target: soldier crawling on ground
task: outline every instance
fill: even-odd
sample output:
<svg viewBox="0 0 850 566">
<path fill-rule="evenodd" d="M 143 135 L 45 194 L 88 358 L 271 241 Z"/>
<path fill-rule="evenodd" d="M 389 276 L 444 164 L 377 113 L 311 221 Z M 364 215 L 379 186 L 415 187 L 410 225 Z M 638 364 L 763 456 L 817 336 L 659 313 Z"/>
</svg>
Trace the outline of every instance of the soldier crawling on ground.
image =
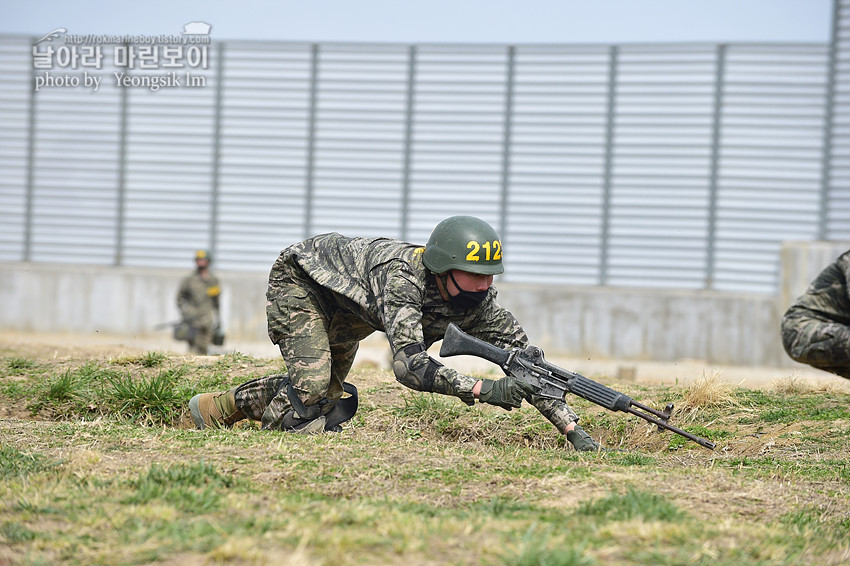
<svg viewBox="0 0 850 566">
<path fill-rule="evenodd" d="M 470 406 L 477 400 L 509 410 L 520 406 L 523 399 L 533 404 L 579 451 L 597 451 L 601 447 L 577 423 L 578 417 L 563 400 L 542 399 L 532 394 L 532 388 L 510 376 L 495 380 L 471 378 L 443 365 L 428 355 L 427 348 L 442 338 L 451 321 L 469 334 L 502 348 L 528 346 L 526 334 L 513 314 L 498 304 L 492 276 L 503 272 L 501 242 L 495 230 L 483 220 L 469 216 L 455 216 L 438 223 L 425 247 L 386 238 L 350 238 L 334 233 L 317 236 L 284 249 L 271 269 L 267 294 L 267 318 L 270 340 L 278 346 L 289 373 L 257 378 L 225 392 L 197 394 L 188 402 L 195 424 L 200 430 L 209 427 L 229 427 L 245 417 L 262 422 L 263 429 L 308 433 L 341 430 L 340 424 L 353 417 L 357 402 L 356 388 L 345 382 L 361 340 L 377 330 L 386 333 L 393 355 L 393 370 L 398 381 L 411 389 L 454 396 Z"/>
<path fill-rule="evenodd" d="M 192 353 L 207 355 L 209 346 L 219 323 L 220 309 L 219 303 L 220 295 L 220 285 L 218 279 L 210 272 L 211 256 L 206 250 L 198 250 L 195 254 L 196 270 L 181 281 L 177 297 L 177 304 L 186 333 L 185 338 L 188 342 Z"/>
<path fill-rule="evenodd" d="M 781 326 L 783 346 L 792 359 L 835 374 L 850 379 L 850 288 L 847 283 L 850 279 L 850 250 L 840 256 L 820 273 L 808 288 L 784 314 Z"/>
</svg>

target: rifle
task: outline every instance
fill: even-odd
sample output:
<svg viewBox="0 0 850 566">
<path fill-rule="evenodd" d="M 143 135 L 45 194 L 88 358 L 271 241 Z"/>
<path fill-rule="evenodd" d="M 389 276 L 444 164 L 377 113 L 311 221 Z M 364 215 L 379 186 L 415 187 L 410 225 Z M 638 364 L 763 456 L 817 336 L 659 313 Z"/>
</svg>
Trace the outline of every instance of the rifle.
<svg viewBox="0 0 850 566">
<path fill-rule="evenodd" d="M 168 322 L 160 323 L 153 327 L 153 330 L 162 330 L 168 328 L 173 328 L 179 326 L 181 323 L 181 321 L 172 321 Z"/>
<path fill-rule="evenodd" d="M 172 331 L 172 336 L 174 340 L 181 341 L 189 341 L 194 339 L 196 332 L 195 328 L 185 321 L 174 321 L 157 324 L 153 330 L 162 330 L 170 327 Z M 221 343 L 223 343 L 224 338 L 222 333 L 221 338 Z"/>
<path fill-rule="evenodd" d="M 458 355 L 469 355 L 481 358 L 500 366 L 506 374 L 532 386 L 536 395 L 544 398 L 564 400 L 567 392 L 572 393 L 614 412 L 620 411 L 632 414 L 658 426 L 659 431 L 667 429 L 707 448 L 714 449 L 716 445 L 708 440 L 691 434 L 667 423 L 675 406 L 670 402 L 662 412 L 635 401 L 628 396 L 571 371 L 559 367 L 546 361 L 540 348 L 531 345 L 524 349 L 516 348 L 505 350 L 467 334 L 454 324 L 450 323 L 443 339 L 439 356 L 446 357 Z"/>
</svg>

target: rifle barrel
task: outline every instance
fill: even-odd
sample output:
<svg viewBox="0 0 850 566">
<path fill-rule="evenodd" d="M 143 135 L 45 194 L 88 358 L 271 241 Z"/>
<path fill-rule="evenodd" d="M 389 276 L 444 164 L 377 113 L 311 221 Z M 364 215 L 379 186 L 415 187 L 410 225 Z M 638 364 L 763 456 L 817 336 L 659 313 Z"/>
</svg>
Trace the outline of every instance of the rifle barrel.
<svg viewBox="0 0 850 566">
<path fill-rule="evenodd" d="M 630 407 L 624 411 L 641 418 L 662 428 L 669 430 L 703 446 L 712 450 L 715 448 L 716 444 L 704 438 L 692 434 L 668 423 L 662 420 Z"/>
</svg>

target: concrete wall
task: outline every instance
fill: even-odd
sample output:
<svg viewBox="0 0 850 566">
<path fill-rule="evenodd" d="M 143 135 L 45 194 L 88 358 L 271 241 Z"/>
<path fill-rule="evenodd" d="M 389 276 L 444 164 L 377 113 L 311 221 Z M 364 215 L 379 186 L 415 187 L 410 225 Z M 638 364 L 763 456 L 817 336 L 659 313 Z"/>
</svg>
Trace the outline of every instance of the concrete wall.
<svg viewBox="0 0 850 566">
<path fill-rule="evenodd" d="M 499 301 L 521 320 L 532 341 L 551 354 L 586 358 L 670 361 L 692 359 L 714 364 L 788 366 L 797 365 L 786 357 L 779 338 L 779 323 L 784 310 L 828 263 L 850 247 L 850 242 L 798 242 L 783 247 L 780 291 L 776 297 L 711 291 L 680 291 L 601 287 L 542 286 L 499 283 Z M 175 301 L 179 281 L 189 271 L 70 266 L 26 263 L 0 263 L 0 329 L 54 332 L 99 332 L 140 337 L 156 332 L 156 325 L 179 319 Z M 239 273 L 216 272 L 223 284 L 222 315 L 230 339 L 266 342 L 265 299 L 266 273 Z"/>
<path fill-rule="evenodd" d="M 157 325 L 180 319 L 175 298 L 181 279 L 191 272 L 187 270 L 159 270 L 143 268 L 117 268 L 28 263 L 0 263 L 0 328 L 52 332 L 100 332 L 130 335 L 144 335 L 155 332 Z M 265 290 L 267 274 L 228 273 L 216 272 L 222 282 L 222 316 L 228 335 L 245 340 L 268 340 L 265 328 Z"/>
<path fill-rule="evenodd" d="M 523 324 L 532 340 L 546 351 L 572 357 L 668 361 L 687 359 L 698 359 L 717 364 L 746 365 L 777 365 L 783 362 L 784 352 L 778 338 L 779 317 L 772 297 L 700 291 L 662 291 L 619 288 L 595 288 L 507 287 L 500 294 L 501 302 L 513 312 Z"/>
</svg>

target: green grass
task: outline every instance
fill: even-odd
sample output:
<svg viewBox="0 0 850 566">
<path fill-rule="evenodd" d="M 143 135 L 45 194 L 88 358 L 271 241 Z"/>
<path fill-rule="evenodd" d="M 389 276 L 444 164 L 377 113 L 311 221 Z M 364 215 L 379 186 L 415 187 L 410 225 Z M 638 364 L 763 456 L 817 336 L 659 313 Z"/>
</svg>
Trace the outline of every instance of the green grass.
<svg viewBox="0 0 850 566">
<path fill-rule="evenodd" d="M 850 419 L 850 407 L 846 401 L 847 395 L 823 392 L 819 393 L 785 394 L 777 392 L 754 390 L 738 390 L 737 395 L 738 400 L 744 405 L 758 410 L 757 414 L 743 414 L 739 422 L 746 424 L 755 422 L 788 424 L 800 421 L 828 421 L 842 419 Z"/>
<path fill-rule="evenodd" d="M 137 478 L 129 481 L 129 493 L 124 502 L 134 504 L 143 504 L 153 502 L 167 502 L 188 513 L 204 513 L 216 508 L 220 505 L 222 497 L 220 489 L 233 487 L 234 483 L 232 478 L 223 474 L 213 466 L 202 461 L 198 463 L 176 464 L 164 468 L 155 464 Z"/>
<path fill-rule="evenodd" d="M 124 366 L 131 366 L 135 365 L 149 368 L 162 366 L 168 359 L 168 355 L 164 352 L 150 351 L 142 354 L 127 356 L 123 356 L 109 360 L 110 364 Z"/>
<path fill-rule="evenodd" d="M 105 416 L 124 418 L 135 423 L 154 425 L 173 425 L 183 412 L 187 399 L 198 392 L 226 389 L 245 380 L 231 374 L 227 369 L 236 365 L 259 372 L 248 377 L 280 372 L 280 363 L 254 359 L 240 354 L 222 356 L 200 372 L 190 378 L 189 369 L 180 358 L 171 359 L 161 351 L 111 359 L 104 362 L 85 361 L 81 364 L 56 363 L 55 367 L 22 357 L 8 357 L 0 368 L 0 395 L 19 406 L 27 408 L 32 415 L 44 415 L 50 418 L 89 419 Z"/>
<path fill-rule="evenodd" d="M 817 459 L 813 460 L 805 458 L 789 460 L 766 456 L 760 457 L 734 457 L 724 461 L 722 465 L 735 473 L 754 474 L 769 478 L 779 477 L 791 479 L 805 479 L 815 481 L 827 479 L 836 479 L 842 481 L 850 482 L 850 459 Z"/>
<path fill-rule="evenodd" d="M 148 352 L 143 354 L 137 363 L 145 367 L 158 367 L 162 365 L 167 359 L 167 354 L 160 352 Z"/>
<path fill-rule="evenodd" d="M 846 412 L 850 396 L 819 391 L 785 395 L 772 391 L 737 390 L 736 404 L 673 416 L 674 424 L 719 443 L 712 452 L 667 432 L 659 433 L 636 417 L 610 412 L 579 399 L 569 398 L 585 429 L 623 451 L 578 455 L 537 411 L 530 407 L 508 412 L 487 406 L 468 407 L 453 398 L 405 390 L 389 372 L 355 370 L 351 378 L 360 390 L 362 408 L 342 433 L 309 437 L 257 430 L 257 423 L 240 423 L 233 431 L 178 429 L 189 399 L 195 392 L 226 389 L 254 377 L 281 372 L 279 360 L 260 360 L 239 354 L 201 360 L 152 353 L 107 360 L 54 360 L 13 355 L 0 362 L 0 402 L 19 411 L 0 422 L 0 563 L 77 565 L 188 564 L 304 564 L 317 565 L 447 564 L 588 566 L 593 564 L 749 566 L 806 564 L 835 565 L 850 561 L 850 429 Z M 682 402 L 682 388 L 614 386 L 652 406 Z"/>
<path fill-rule="evenodd" d="M 105 375 L 104 397 L 114 412 L 134 420 L 149 422 L 156 424 L 173 422 L 179 414 L 187 400 L 187 392 L 180 380 L 186 372 L 185 367 L 161 371 L 152 375 L 135 378 L 129 374 Z"/>
<path fill-rule="evenodd" d="M 7 445 L 0 445 L 0 479 L 19 478 L 25 477 L 30 474 L 39 472 L 50 469 L 57 464 L 52 462 L 41 454 L 22 451 Z"/>
<path fill-rule="evenodd" d="M 576 542 L 566 546 L 553 542 L 552 528 L 542 530 L 534 524 L 523 537 L 517 550 L 509 553 L 499 561 L 505 566 L 593 566 L 597 561 L 586 555 L 584 545 Z"/>
<path fill-rule="evenodd" d="M 837 516 L 816 507 L 809 506 L 800 510 L 792 511 L 782 516 L 780 520 L 785 524 L 793 527 L 797 536 L 813 535 L 827 542 L 832 541 L 839 542 L 847 539 L 850 534 L 850 517 L 844 516 Z"/>
<path fill-rule="evenodd" d="M 576 511 L 581 515 L 598 519 L 615 520 L 626 520 L 637 518 L 647 521 L 677 521 L 685 519 L 686 515 L 674 505 L 664 498 L 656 494 L 632 488 L 628 488 L 624 493 L 612 493 L 605 497 L 587 502 L 580 505 Z"/>
<path fill-rule="evenodd" d="M 6 365 L 11 374 L 15 375 L 24 373 L 28 370 L 31 370 L 37 367 L 37 363 L 35 361 L 25 357 L 19 357 L 15 356 L 7 359 L 6 361 Z"/>
</svg>

